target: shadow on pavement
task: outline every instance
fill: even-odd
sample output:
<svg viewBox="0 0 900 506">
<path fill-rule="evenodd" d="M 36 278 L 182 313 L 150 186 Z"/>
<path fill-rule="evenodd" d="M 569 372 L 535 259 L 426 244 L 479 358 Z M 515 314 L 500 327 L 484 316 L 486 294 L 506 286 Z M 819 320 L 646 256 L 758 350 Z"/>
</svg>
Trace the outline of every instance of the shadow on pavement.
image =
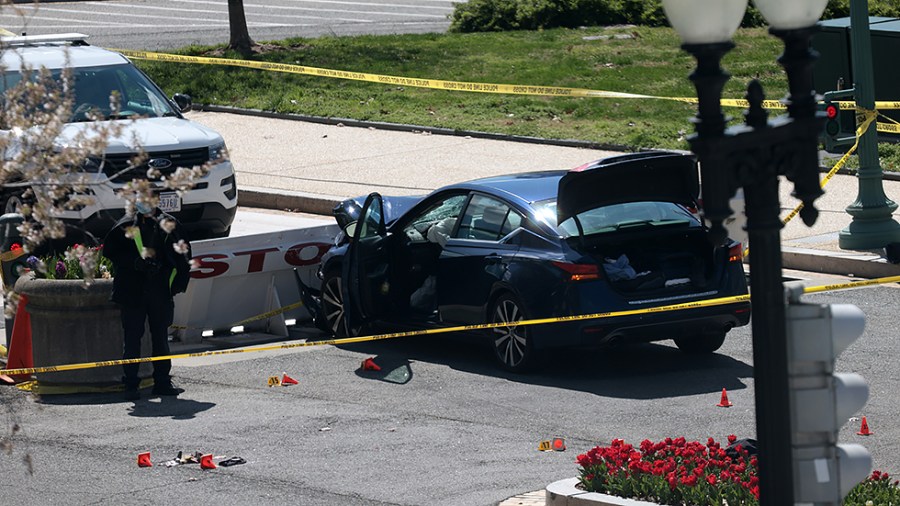
<svg viewBox="0 0 900 506">
<path fill-rule="evenodd" d="M 419 336 L 344 345 L 338 348 L 369 355 L 377 355 L 376 361 L 384 372 L 393 364 L 421 362 L 440 364 L 469 373 L 502 378 L 516 382 L 582 391 L 605 397 L 636 399 L 660 399 L 719 392 L 724 388 L 738 391 L 747 388 L 744 378 L 753 379 L 753 366 L 724 354 L 697 355 L 687 354 L 670 345 L 654 343 L 633 344 L 614 349 L 566 349 L 545 351 L 544 366 L 531 374 L 510 373 L 500 368 L 487 344 L 474 335 L 463 336 Z M 357 372 L 359 376 L 372 377 L 372 372 Z"/>
<path fill-rule="evenodd" d="M 195 418 L 197 414 L 210 409 L 216 405 L 216 403 L 195 401 L 190 399 L 183 399 L 175 397 L 162 397 L 160 398 L 150 398 L 134 401 L 134 405 L 128 409 L 128 415 L 136 417 L 169 417 L 175 420 L 186 420 Z"/>
</svg>

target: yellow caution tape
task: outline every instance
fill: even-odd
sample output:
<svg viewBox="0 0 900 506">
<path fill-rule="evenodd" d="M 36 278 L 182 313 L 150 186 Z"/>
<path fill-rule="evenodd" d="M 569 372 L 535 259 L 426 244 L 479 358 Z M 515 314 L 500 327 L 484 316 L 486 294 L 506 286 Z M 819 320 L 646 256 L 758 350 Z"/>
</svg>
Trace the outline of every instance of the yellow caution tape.
<svg viewBox="0 0 900 506">
<path fill-rule="evenodd" d="M 900 124 L 891 124 L 878 122 L 877 125 L 877 131 L 889 133 L 900 134 Z"/>
<path fill-rule="evenodd" d="M 290 310 L 297 308 L 303 305 L 302 301 L 296 302 L 271 311 L 229 324 L 226 328 L 231 328 L 244 325 L 245 324 L 260 320 L 267 319 Z M 206 330 L 206 327 L 196 327 L 176 325 L 173 325 L 169 327 L 180 330 L 188 329 L 201 330 Z"/>
<path fill-rule="evenodd" d="M 240 348 L 202 352 L 95 362 L 90 362 L 41 367 L 0 370 L 0 374 L 18 375 L 66 371 L 168 360 L 290 349 L 305 347 L 328 345 L 336 346 L 405 337 L 440 334 L 505 327 L 512 326 L 508 323 L 487 323 L 479 324 L 398 332 L 347 338 L 330 339 L 311 342 L 303 342 L 247 348 Z M 750 301 L 750 294 L 639 309 L 526 320 L 516 322 L 514 326 L 524 326 L 576 321 L 682 310 L 741 303 Z M 815 293 L 856 288 L 896 282 L 900 282 L 900 275 L 882 278 L 804 288 L 804 293 Z"/>
<path fill-rule="evenodd" d="M 112 49 L 130 58 L 152 61 L 174 62 L 213 65 L 222 65 L 298 74 L 422 88 L 469 92 L 547 96 L 561 96 L 597 98 L 644 99 L 667 100 L 695 104 L 699 100 L 695 97 L 668 97 L 629 93 L 566 87 L 466 82 L 375 74 L 297 65 L 234 59 L 191 56 L 122 49 Z M 721 99 L 722 106 L 747 108 L 749 104 L 746 99 Z M 762 107 L 772 109 L 784 109 L 785 105 L 780 100 L 765 100 Z"/>
<path fill-rule="evenodd" d="M 486 323 L 470 325 L 408 331 L 375 335 L 266 346 L 160 356 L 58 365 L 18 369 L 0 370 L 0 374 L 15 375 L 68 371 L 128 364 L 135 364 L 165 360 L 276 350 L 325 345 L 342 345 L 396 338 L 497 328 L 511 326 L 507 323 Z M 750 295 L 741 295 L 640 309 L 528 320 L 518 321 L 515 325 L 534 325 L 623 316 L 681 310 L 740 303 L 750 301 Z"/>
<path fill-rule="evenodd" d="M 413 87 L 472 92 L 529 95 L 614 98 L 658 98 L 645 95 L 565 87 L 500 84 L 467 82 L 404 77 L 337 70 L 298 65 L 223 58 L 215 58 L 179 55 L 141 51 L 118 49 L 112 49 L 130 58 L 157 61 L 231 66 L 305 75 L 352 80 Z M 696 103 L 697 98 L 669 98 L 673 100 Z"/>
<path fill-rule="evenodd" d="M 815 286 L 816 287 L 804 287 L 803 293 L 817 293 L 829 291 L 833 291 L 872 286 L 896 282 L 900 282 L 900 276 L 890 276 L 881 278 L 836 284 Z"/>
<path fill-rule="evenodd" d="M 874 101 L 874 108 L 878 110 L 895 110 L 900 109 L 900 101 Z M 853 109 L 857 107 L 856 102 L 854 101 L 834 101 L 831 103 L 838 103 L 841 109 Z"/>
<path fill-rule="evenodd" d="M 568 87 L 501 84 L 454 81 L 364 73 L 307 66 L 245 60 L 181 55 L 122 49 L 110 49 L 131 58 L 155 61 L 231 66 L 263 70 L 378 83 L 423 88 L 467 92 L 545 96 L 560 96 L 596 98 L 643 99 L 668 100 L 677 102 L 697 104 L 697 97 L 669 97 Z M 748 108 L 750 103 L 745 99 L 732 99 L 722 98 L 720 102 L 722 106 Z M 764 100 L 761 105 L 764 109 L 781 110 L 786 108 L 785 104 L 779 100 Z M 900 102 L 892 101 L 876 101 L 876 109 L 885 110 L 900 109 Z M 877 131 L 900 134 L 900 125 L 877 123 Z M 842 108 L 851 109 L 857 107 L 854 101 L 838 101 Z"/>
<path fill-rule="evenodd" d="M 832 178 L 846 163 L 858 147 L 859 141 L 861 137 L 866 131 L 879 114 L 875 111 L 864 111 L 865 117 L 861 124 L 857 127 L 856 134 L 856 140 L 852 146 L 839 160 L 820 181 L 820 187 L 824 188 L 825 186 Z M 799 203 L 782 221 L 785 225 L 794 218 L 800 211 L 803 207 L 803 203 Z"/>
</svg>

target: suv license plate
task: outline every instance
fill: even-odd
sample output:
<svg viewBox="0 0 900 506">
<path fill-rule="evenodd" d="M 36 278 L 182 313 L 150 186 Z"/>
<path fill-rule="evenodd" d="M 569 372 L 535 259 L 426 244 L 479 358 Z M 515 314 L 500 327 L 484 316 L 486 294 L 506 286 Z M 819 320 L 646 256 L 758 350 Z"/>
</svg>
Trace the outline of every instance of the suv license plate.
<svg viewBox="0 0 900 506">
<path fill-rule="evenodd" d="M 181 200 L 177 193 L 173 192 L 161 193 L 159 200 L 159 208 L 164 212 L 177 212 L 181 210 Z"/>
</svg>

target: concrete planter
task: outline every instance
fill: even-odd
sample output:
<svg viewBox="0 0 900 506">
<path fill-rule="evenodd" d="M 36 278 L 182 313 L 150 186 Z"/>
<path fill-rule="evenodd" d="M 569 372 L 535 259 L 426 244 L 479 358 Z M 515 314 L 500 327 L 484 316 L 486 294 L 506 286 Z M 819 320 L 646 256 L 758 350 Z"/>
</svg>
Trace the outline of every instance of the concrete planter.
<svg viewBox="0 0 900 506">
<path fill-rule="evenodd" d="M 89 285 L 80 280 L 59 280 L 37 279 L 32 274 L 18 278 L 14 290 L 29 297 L 26 309 L 30 315 L 34 366 L 38 367 L 122 359 L 123 339 L 119 308 L 109 300 L 112 290 L 112 279 L 98 279 Z M 118 365 L 58 372 L 40 373 L 35 376 L 42 384 L 84 384 L 103 386 L 121 383 L 122 367 Z M 147 377 L 151 369 L 149 364 L 142 364 L 140 376 Z"/>
<path fill-rule="evenodd" d="M 546 506 L 659 506 L 655 503 L 641 501 L 603 494 L 585 491 L 575 486 L 579 482 L 578 478 L 569 478 L 552 483 L 546 487 Z"/>
</svg>

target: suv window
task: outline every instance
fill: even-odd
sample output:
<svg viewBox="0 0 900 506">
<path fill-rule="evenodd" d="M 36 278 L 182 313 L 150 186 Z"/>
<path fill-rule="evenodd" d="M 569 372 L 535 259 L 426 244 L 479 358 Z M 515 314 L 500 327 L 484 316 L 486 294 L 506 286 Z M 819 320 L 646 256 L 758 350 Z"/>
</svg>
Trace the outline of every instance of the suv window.
<svg viewBox="0 0 900 506">
<path fill-rule="evenodd" d="M 75 68 L 70 69 L 74 84 L 73 106 L 70 122 L 90 121 L 94 118 L 99 119 L 119 119 L 137 116 L 152 117 L 175 116 L 177 114 L 163 95 L 141 71 L 129 64 Z M 22 80 L 22 74 L 17 71 L 11 71 L 6 73 L 0 84 L 0 90 L 4 91 L 17 85 Z M 112 95 L 118 96 L 118 111 L 114 116 L 111 106 Z M 57 69 L 51 71 L 54 79 L 61 84 L 63 70 Z M 32 71 L 33 78 L 37 78 L 38 72 Z"/>
</svg>

